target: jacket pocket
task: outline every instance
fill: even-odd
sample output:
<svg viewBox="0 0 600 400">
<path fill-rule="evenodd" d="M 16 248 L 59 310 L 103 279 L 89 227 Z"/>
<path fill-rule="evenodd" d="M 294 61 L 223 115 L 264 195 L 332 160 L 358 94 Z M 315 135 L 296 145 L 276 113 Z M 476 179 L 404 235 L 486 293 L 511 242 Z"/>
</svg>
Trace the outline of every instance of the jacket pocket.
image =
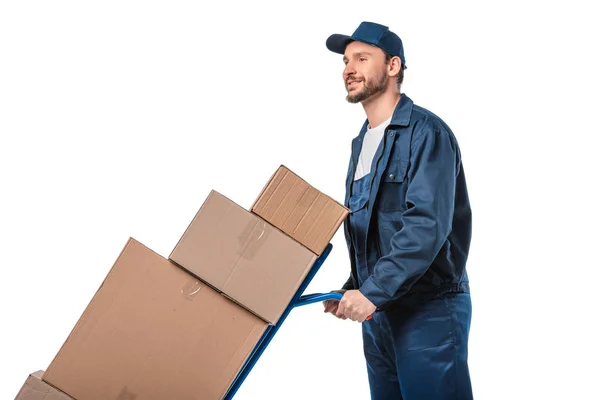
<svg viewBox="0 0 600 400">
<path fill-rule="evenodd" d="M 442 347 L 455 342 L 453 314 L 447 296 L 441 296 L 411 306 L 407 305 L 400 309 L 388 312 L 391 333 L 398 338 L 402 338 L 397 344 L 397 348 L 402 352 L 425 351 L 431 351 L 434 356 L 436 351 L 443 351 Z"/>
<path fill-rule="evenodd" d="M 401 160 L 390 162 L 385 171 L 382 180 L 379 191 L 378 202 L 377 204 L 379 211 L 383 212 L 396 211 L 402 211 L 406 209 L 405 199 L 407 182 L 406 181 L 408 163 Z"/>
</svg>

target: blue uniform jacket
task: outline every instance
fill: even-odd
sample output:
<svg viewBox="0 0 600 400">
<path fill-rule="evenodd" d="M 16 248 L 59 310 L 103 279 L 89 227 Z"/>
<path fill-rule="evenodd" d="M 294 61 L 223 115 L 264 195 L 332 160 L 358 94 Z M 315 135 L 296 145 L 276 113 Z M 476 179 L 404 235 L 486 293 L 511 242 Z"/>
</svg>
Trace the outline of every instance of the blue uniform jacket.
<svg viewBox="0 0 600 400">
<path fill-rule="evenodd" d="M 408 297 L 421 294 L 432 296 L 446 292 L 469 292 L 469 286 L 466 265 L 471 239 L 471 211 L 459 147 L 456 138 L 445 122 L 431 112 L 417 105 L 403 93 L 383 137 L 381 146 L 373 162 L 373 177 L 367 202 L 367 229 L 366 242 L 362 245 L 367 254 L 364 264 L 368 269 L 368 278 L 358 287 L 356 254 L 349 228 L 349 217 L 343 224 L 351 262 L 351 274 L 343 289 L 358 289 L 379 309 L 385 309 Z M 350 191 L 363 139 L 368 125 L 366 120 L 360 132 L 353 142 L 346 184 L 345 206 L 349 206 Z"/>
</svg>

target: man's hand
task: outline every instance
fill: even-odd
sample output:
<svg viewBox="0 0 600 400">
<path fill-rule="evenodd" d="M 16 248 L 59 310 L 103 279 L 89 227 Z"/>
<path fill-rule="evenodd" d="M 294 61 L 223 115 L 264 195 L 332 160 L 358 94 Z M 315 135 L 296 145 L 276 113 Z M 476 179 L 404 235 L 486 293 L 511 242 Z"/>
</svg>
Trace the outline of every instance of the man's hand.
<svg viewBox="0 0 600 400">
<path fill-rule="evenodd" d="M 323 302 L 324 306 L 324 312 L 326 313 L 330 313 L 333 315 L 345 320 L 347 318 L 344 316 L 339 316 L 336 314 L 338 309 L 339 301 L 337 300 L 328 300 Z M 347 291 L 345 290 L 336 290 L 332 291 L 338 293 L 343 294 Z"/>
<path fill-rule="evenodd" d="M 376 311 L 376 306 L 370 301 L 358 290 L 350 290 L 345 292 L 343 297 L 337 306 L 336 315 L 337 316 L 344 319 L 349 318 L 354 321 L 362 322 L 369 316 Z"/>
</svg>

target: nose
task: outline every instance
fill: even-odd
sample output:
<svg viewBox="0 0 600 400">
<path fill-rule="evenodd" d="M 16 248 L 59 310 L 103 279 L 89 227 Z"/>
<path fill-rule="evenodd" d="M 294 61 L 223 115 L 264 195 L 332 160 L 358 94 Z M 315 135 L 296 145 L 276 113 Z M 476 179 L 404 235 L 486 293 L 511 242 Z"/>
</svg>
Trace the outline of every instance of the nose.
<svg viewBox="0 0 600 400">
<path fill-rule="evenodd" d="M 347 80 L 349 76 L 356 74 L 356 70 L 354 68 L 351 62 L 348 62 L 345 67 L 343 71 L 343 76 L 344 80 Z"/>
</svg>

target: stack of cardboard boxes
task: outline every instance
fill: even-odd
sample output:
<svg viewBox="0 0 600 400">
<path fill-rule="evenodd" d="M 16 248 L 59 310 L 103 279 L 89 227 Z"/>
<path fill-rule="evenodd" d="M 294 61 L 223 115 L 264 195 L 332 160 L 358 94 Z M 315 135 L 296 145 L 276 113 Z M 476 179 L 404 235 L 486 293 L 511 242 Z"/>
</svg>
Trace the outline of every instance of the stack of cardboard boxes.
<svg viewBox="0 0 600 400">
<path fill-rule="evenodd" d="M 349 212 L 347 208 L 317 190 L 287 168 L 281 165 L 248 211 L 216 191 L 212 190 L 167 259 L 130 237 L 105 279 L 67 339 L 45 372 L 39 371 L 29 376 L 17 398 L 21 400 L 77 399 L 82 400 L 108 399 L 123 400 L 143 399 L 216 400 L 223 397 L 268 326 L 277 322 L 295 294 L 318 256 L 322 253 Z"/>
</svg>

